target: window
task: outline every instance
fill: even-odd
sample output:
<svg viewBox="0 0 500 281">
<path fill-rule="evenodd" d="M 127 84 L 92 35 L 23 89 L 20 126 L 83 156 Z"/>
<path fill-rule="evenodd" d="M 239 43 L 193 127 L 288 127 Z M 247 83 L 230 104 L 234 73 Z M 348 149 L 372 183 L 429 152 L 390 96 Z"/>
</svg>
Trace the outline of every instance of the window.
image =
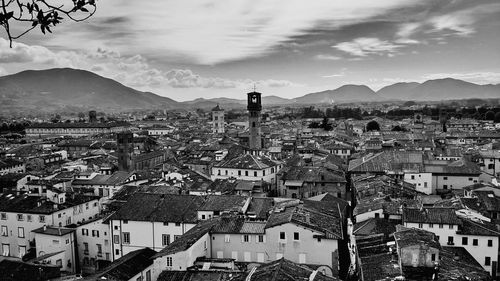
<svg viewBox="0 0 500 281">
<path fill-rule="evenodd" d="M 5 256 L 9 256 L 10 254 L 10 245 L 8 244 L 2 244 L 2 255 Z"/>
<path fill-rule="evenodd" d="M 258 176 L 257 171 L 254 171 L 254 177 L 257 177 Z"/>
<path fill-rule="evenodd" d="M 432 254 L 431 257 L 431 261 L 436 261 L 436 254 Z"/>
<path fill-rule="evenodd" d="M 45 216 L 41 215 L 39 217 L 39 222 L 41 223 L 45 223 Z"/>
<path fill-rule="evenodd" d="M 423 228 L 423 224 L 421 223 L 419 223 L 418 226 L 418 228 Z"/>
<path fill-rule="evenodd" d="M 128 232 L 123 232 L 123 238 L 122 236 L 123 242 L 123 244 L 130 244 L 130 233 Z"/>
<path fill-rule="evenodd" d="M 163 222 L 164 227 L 165 226 L 168 226 L 170 224 L 167 222 Z"/>
<path fill-rule="evenodd" d="M 433 223 L 430 223 L 429 226 L 429 228 L 433 228 Z"/>
<path fill-rule="evenodd" d="M 258 241 L 259 243 L 263 243 L 264 241 L 264 235 L 258 235 Z"/>
<path fill-rule="evenodd" d="M 265 171 L 265 170 L 262 171 L 263 175 L 264 177 L 266 172 Z"/>
<path fill-rule="evenodd" d="M 123 220 L 123 224 L 128 224 L 128 220 Z"/>
<path fill-rule="evenodd" d="M 6 236 L 7 238 L 8 234 L 8 230 L 7 226 L 1 226 L 1 234 L 2 236 Z"/>
<path fill-rule="evenodd" d="M 7 220 L 7 214 L 5 213 L 0 213 L 0 216 L 1 220 Z"/>
<path fill-rule="evenodd" d="M 241 172 L 242 171 L 238 170 L 238 176 L 241 176 Z"/>
<path fill-rule="evenodd" d="M 24 219 L 24 218 L 23 214 L 17 214 L 17 220 L 19 221 L 23 221 Z"/>
<path fill-rule="evenodd" d="M 146 278 L 145 276 L 146 281 L 151 281 L 151 270 L 148 270 L 146 273 Z"/>
<path fill-rule="evenodd" d="M 448 177 L 443 177 L 443 180 L 448 180 Z"/>
<path fill-rule="evenodd" d="M 168 234 L 162 234 L 162 246 L 166 246 L 170 244 L 170 235 Z"/>
<path fill-rule="evenodd" d="M 18 227 L 18 237 L 21 238 L 25 238 L 24 227 Z"/>
<path fill-rule="evenodd" d="M 473 239 L 473 246 L 478 246 L 478 239 Z"/>
<path fill-rule="evenodd" d="M 491 258 L 489 257 L 485 257 L 485 266 L 490 266 L 491 264 Z"/>
<path fill-rule="evenodd" d="M 452 236 L 448 236 L 448 245 L 454 245 L 454 238 Z"/>
<path fill-rule="evenodd" d="M 99 231 L 97 230 L 92 230 L 92 237 L 99 237 Z"/>
<path fill-rule="evenodd" d="M 451 223 L 449 226 L 449 229 L 453 229 L 454 227 Z"/>
<path fill-rule="evenodd" d="M 224 237 L 224 242 L 229 243 L 230 241 L 230 235 L 226 234 Z"/>
<path fill-rule="evenodd" d="M 117 230 L 120 228 L 118 226 L 114 226 L 114 229 Z"/>
<path fill-rule="evenodd" d="M 100 244 L 96 244 L 97 246 L 97 256 L 102 257 L 102 245 Z"/>
<path fill-rule="evenodd" d="M 89 249 L 88 245 L 89 246 L 87 242 L 85 242 L 83 243 L 84 249 L 84 254 L 88 255 L 89 253 Z"/>
<path fill-rule="evenodd" d="M 166 260 L 166 266 L 168 267 L 172 267 L 173 262 L 172 257 L 167 257 Z"/>
<path fill-rule="evenodd" d="M 295 241 L 300 240 L 299 237 L 299 233 L 298 232 L 294 232 L 294 240 L 297 240 Z"/>
<path fill-rule="evenodd" d="M 120 253 L 119 249 L 115 249 L 115 255 L 119 255 Z"/>
<path fill-rule="evenodd" d="M 177 222 L 176 224 L 175 222 L 175 226 L 179 227 L 181 224 Z"/>
<path fill-rule="evenodd" d="M 439 228 L 443 228 L 443 224 L 439 224 Z"/>
<path fill-rule="evenodd" d="M 413 174 L 411 177 L 412 180 L 415 180 L 415 176 Z"/>
<path fill-rule="evenodd" d="M 285 232 L 280 232 L 280 240 L 285 240 L 286 238 Z"/>
<path fill-rule="evenodd" d="M 245 234 L 244 236 L 243 234 L 243 242 L 249 242 L 249 235 Z"/>
<path fill-rule="evenodd" d="M 248 176 L 248 171 L 245 171 L 245 176 Z"/>
<path fill-rule="evenodd" d="M 19 258 L 22 258 L 26 253 L 26 246 L 19 246 Z"/>
<path fill-rule="evenodd" d="M 462 237 L 462 245 L 468 245 L 468 238 L 466 237 Z"/>
<path fill-rule="evenodd" d="M 491 240 L 488 240 L 487 246 L 490 247 L 494 246 L 493 245 L 493 240 L 489 239 Z"/>
</svg>

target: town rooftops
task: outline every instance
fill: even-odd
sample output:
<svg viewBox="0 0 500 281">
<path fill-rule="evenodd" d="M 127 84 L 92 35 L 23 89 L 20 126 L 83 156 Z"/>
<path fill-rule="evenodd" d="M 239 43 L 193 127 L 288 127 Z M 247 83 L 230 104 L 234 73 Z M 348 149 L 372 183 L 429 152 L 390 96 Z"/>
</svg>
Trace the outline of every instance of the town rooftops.
<svg viewBox="0 0 500 281">
<path fill-rule="evenodd" d="M 187 223 L 195 223 L 197 220 L 197 211 L 204 201 L 203 197 L 190 195 L 159 194 L 149 193 L 136 193 L 129 198 L 129 200 L 109 219 L 116 220 L 145 221 Z"/>
<path fill-rule="evenodd" d="M 211 233 L 229 234 L 264 234 L 265 232 L 264 230 L 267 223 L 263 222 L 246 221 L 244 218 L 236 216 L 224 216 L 219 218 L 218 218 L 217 222 L 212 226 Z"/>
<path fill-rule="evenodd" d="M 487 222 L 478 222 L 467 219 L 462 219 L 462 224 L 459 228 L 457 232 L 457 234 L 467 235 L 484 236 L 492 236 L 496 237 L 500 236 L 500 232 L 497 228 L 495 224 Z"/>
<path fill-rule="evenodd" d="M 445 224 L 451 224 L 460 225 L 461 223 L 460 219 L 457 216 L 453 208 L 420 208 L 422 209 L 414 208 L 403 208 L 403 222 L 408 223 L 422 223 Z"/>
<path fill-rule="evenodd" d="M 438 164 L 440 165 L 430 164 L 425 164 L 425 172 L 429 173 L 438 174 L 448 174 L 471 175 L 480 175 L 481 171 L 477 164 L 473 163 L 469 161 L 462 160 L 458 160 L 453 162 L 446 165 Z"/>
<path fill-rule="evenodd" d="M 4 169 L 13 167 L 18 166 L 23 164 L 23 162 L 13 159 L 7 158 L 5 159 L 0 159 L 0 169 Z"/>
<path fill-rule="evenodd" d="M 128 179 L 130 177 L 131 173 L 123 171 L 117 171 L 110 175 L 97 175 L 94 177 L 88 180 L 82 179 L 77 179 L 73 180 L 72 185 L 77 185 L 75 186 L 82 185 L 119 185 L 125 183 Z"/>
<path fill-rule="evenodd" d="M 125 126 L 130 126 L 130 123 L 126 122 L 122 122 L 100 123 L 82 123 L 84 122 L 76 123 L 69 123 L 61 122 L 59 123 L 37 123 L 31 124 L 28 128 L 28 129 L 35 128 L 109 128 Z"/>
</svg>

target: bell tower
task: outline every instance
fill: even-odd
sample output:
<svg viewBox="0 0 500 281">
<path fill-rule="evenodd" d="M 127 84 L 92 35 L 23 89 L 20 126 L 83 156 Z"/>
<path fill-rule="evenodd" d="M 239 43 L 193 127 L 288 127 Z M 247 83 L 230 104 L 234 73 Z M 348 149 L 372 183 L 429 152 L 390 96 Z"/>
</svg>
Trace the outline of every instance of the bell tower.
<svg viewBox="0 0 500 281">
<path fill-rule="evenodd" d="M 247 94 L 248 99 L 247 108 L 249 113 L 248 117 L 249 123 L 249 134 L 250 132 L 249 141 L 249 146 L 251 150 L 258 150 L 262 149 L 261 130 L 260 126 L 261 124 L 261 112 L 262 108 L 261 101 L 261 93 L 260 93 L 254 91 Z"/>
</svg>

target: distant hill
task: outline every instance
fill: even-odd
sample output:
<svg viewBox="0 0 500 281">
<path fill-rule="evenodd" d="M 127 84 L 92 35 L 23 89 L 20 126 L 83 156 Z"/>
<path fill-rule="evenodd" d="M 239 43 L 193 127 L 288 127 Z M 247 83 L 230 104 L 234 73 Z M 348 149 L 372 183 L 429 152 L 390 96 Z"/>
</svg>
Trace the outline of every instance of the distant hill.
<svg viewBox="0 0 500 281">
<path fill-rule="evenodd" d="M 0 110 L 14 109 L 20 111 L 31 110 L 50 111 L 68 107 L 72 108 L 93 109 L 103 111 L 124 111 L 138 109 L 167 109 L 179 107 L 179 103 L 171 99 L 148 92 L 141 92 L 125 86 L 111 79 L 103 77 L 89 71 L 66 68 L 38 70 L 30 70 L 11 75 L 0 77 Z"/>
<path fill-rule="evenodd" d="M 208 99 L 200 98 L 190 101 L 181 102 L 184 106 L 192 108 L 202 108 L 206 109 L 215 107 L 218 104 L 226 108 L 238 108 L 245 107 L 247 103 L 247 100 L 241 99 L 236 99 L 221 97 L 223 98 L 218 98 Z M 262 96 L 262 105 L 280 105 L 294 103 L 294 100 L 283 98 L 276 96 Z"/>
<path fill-rule="evenodd" d="M 51 112 L 62 109 L 83 111 L 92 109 L 100 111 L 111 112 L 150 109 L 162 109 L 197 108 L 211 109 L 218 104 L 227 109 L 232 108 L 243 108 L 247 105 L 245 99 L 220 98 L 208 99 L 201 98 L 190 101 L 180 102 L 152 93 L 135 90 L 111 79 L 103 77 L 88 71 L 66 68 L 42 70 L 29 70 L 6 76 L 0 77 L 0 112 L 7 114 L 11 112 L 29 112 L 40 111 Z M 446 79 L 429 80 L 423 83 L 398 83 L 384 87 L 376 92 L 364 85 L 345 85 L 336 89 L 307 94 L 298 98 L 288 99 L 276 96 L 263 96 L 263 105 L 275 105 L 302 104 L 306 105 L 393 100 L 434 101 L 447 100 L 500 98 L 500 85 L 480 85 L 455 79 L 445 78 Z"/>
<path fill-rule="evenodd" d="M 500 85 L 480 85 L 460 80 L 449 78 L 443 79 L 429 80 L 422 83 L 399 83 L 382 88 L 377 92 L 382 98 L 389 99 L 412 100 L 419 101 L 459 100 L 464 99 L 477 98 L 481 99 L 496 98 L 500 98 Z"/>
<path fill-rule="evenodd" d="M 368 87 L 364 85 L 345 85 L 333 90 L 328 90 L 320 92 L 312 93 L 294 99 L 295 103 L 302 104 L 339 103 L 351 102 L 368 101 L 376 101 L 381 99 L 373 90 Z"/>
</svg>

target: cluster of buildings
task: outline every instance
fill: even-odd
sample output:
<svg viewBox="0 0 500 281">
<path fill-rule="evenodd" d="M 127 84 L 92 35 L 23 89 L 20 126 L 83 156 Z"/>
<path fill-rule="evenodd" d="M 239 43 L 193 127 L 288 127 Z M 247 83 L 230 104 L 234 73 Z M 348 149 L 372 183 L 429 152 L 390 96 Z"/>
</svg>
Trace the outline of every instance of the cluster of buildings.
<svg viewBox="0 0 500 281">
<path fill-rule="evenodd" d="M 498 277 L 500 245 L 500 132 L 462 121 L 449 120 L 447 124 L 418 115 L 398 122 L 381 118 L 362 120 L 330 120 L 333 130 L 309 128 L 308 124 L 319 120 L 285 120 L 262 117 L 261 94 L 254 91 L 247 95 L 247 116 L 245 122 L 226 120 L 224 110 L 219 104 L 208 114 L 193 112 L 180 117 L 108 123 L 97 122 L 94 112 L 88 123 L 39 123 L 27 129 L 25 143 L 4 149 L 0 162 L 0 269 L 13 280 L 129 280 L 135 281 L 216 280 L 492 280 Z M 368 122 L 378 122 L 380 130 L 367 130 Z"/>
</svg>

